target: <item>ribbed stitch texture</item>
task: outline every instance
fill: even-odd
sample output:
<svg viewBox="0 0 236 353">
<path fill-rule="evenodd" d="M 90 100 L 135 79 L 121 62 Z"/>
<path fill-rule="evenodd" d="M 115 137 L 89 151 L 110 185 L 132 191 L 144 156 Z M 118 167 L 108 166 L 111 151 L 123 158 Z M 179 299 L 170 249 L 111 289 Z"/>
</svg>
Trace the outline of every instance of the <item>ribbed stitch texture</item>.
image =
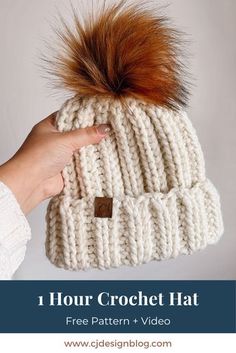
<svg viewBox="0 0 236 353">
<path fill-rule="evenodd" d="M 215 243 L 223 233 L 223 226 L 218 193 L 210 181 L 206 178 L 203 154 L 194 129 L 185 112 L 175 112 L 132 98 L 125 99 L 128 108 L 124 109 L 120 102 L 111 98 L 83 97 L 76 96 L 65 103 L 57 116 L 57 127 L 61 132 L 103 123 L 111 123 L 113 132 L 98 144 L 84 147 L 74 154 L 73 159 L 63 171 L 64 188 L 61 194 L 51 199 L 47 212 L 47 229 L 46 252 L 51 262 L 57 266 L 72 270 L 86 269 L 92 267 L 103 269 L 123 265 L 136 265 L 153 260 L 160 260 L 175 257 L 179 254 L 190 254 L 195 251 L 205 248 L 207 244 Z M 96 196 L 113 197 L 113 218 L 94 218 L 94 200 Z"/>
</svg>

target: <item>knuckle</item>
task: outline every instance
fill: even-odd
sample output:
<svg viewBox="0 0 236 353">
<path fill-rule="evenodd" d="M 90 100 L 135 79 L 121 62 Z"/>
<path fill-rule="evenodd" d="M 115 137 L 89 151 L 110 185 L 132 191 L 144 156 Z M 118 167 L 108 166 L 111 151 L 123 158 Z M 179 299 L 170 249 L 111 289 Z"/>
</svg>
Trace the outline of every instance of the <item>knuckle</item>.
<svg viewBox="0 0 236 353">
<path fill-rule="evenodd" d="M 31 132 L 39 132 L 41 129 L 41 122 L 36 123 L 33 127 L 32 126 Z"/>
</svg>

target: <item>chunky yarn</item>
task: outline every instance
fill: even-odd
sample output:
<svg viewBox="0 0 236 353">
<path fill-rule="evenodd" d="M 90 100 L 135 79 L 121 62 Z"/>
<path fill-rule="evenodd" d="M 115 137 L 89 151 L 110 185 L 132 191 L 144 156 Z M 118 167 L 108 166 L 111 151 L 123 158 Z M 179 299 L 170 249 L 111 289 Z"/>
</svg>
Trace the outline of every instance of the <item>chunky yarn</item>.
<svg viewBox="0 0 236 353">
<path fill-rule="evenodd" d="M 120 101 L 111 97 L 87 97 L 78 95 L 66 102 L 57 115 L 57 128 L 62 132 L 108 122 L 112 127 L 112 133 L 98 144 L 84 147 L 74 154 L 73 159 L 63 171 L 64 188 L 61 193 L 50 200 L 47 212 L 47 229 L 46 252 L 51 262 L 57 266 L 72 270 L 95 268 L 102 269 L 124 265 L 138 265 L 153 260 L 161 260 L 175 257 L 180 254 L 190 254 L 218 241 L 223 232 L 223 226 L 218 193 L 210 181 L 206 178 L 203 155 L 194 129 L 184 111 L 174 111 L 130 97 L 126 99 L 126 110 Z M 95 217 L 95 197 L 112 198 L 112 217 Z"/>
</svg>

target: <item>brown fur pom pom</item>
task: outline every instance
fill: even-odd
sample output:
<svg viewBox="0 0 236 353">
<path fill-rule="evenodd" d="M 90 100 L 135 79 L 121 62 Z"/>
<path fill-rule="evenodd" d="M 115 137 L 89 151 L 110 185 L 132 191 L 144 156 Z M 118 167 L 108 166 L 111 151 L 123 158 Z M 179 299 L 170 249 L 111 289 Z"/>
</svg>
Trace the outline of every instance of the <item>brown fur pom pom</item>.
<svg viewBox="0 0 236 353">
<path fill-rule="evenodd" d="M 63 29 L 58 33 L 62 42 L 62 46 L 54 59 L 50 61 L 52 74 L 58 78 L 60 85 L 80 95 L 91 95 L 110 96 L 121 99 L 130 96 L 168 108 L 175 109 L 186 104 L 188 93 L 184 80 L 184 70 L 179 56 L 182 42 L 179 32 L 169 26 L 166 18 L 162 16 L 157 16 L 151 10 L 146 8 L 144 3 L 138 5 L 134 4 L 127 5 L 126 1 L 122 1 L 117 4 L 103 9 L 100 13 L 89 17 L 82 23 L 75 14 L 75 31 L 72 31 L 64 22 Z"/>
</svg>

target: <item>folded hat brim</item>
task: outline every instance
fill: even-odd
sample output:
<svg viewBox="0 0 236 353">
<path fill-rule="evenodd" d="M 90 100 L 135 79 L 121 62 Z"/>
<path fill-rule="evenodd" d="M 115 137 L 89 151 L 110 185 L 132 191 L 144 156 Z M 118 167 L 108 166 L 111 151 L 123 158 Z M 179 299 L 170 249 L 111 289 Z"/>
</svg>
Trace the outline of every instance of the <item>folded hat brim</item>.
<svg viewBox="0 0 236 353">
<path fill-rule="evenodd" d="M 146 193 L 136 198 L 124 195 L 119 198 L 113 198 L 112 218 L 102 218 L 94 217 L 94 197 L 87 197 L 80 199 L 73 199 L 67 196 L 59 195 L 50 201 L 47 214 L 47 228 L 46 253 L 51 262 L 57 266 L 71 270 L 78 270 L 92 268 L 98 268 L 102 269 L 124 265 L 134 266 L 154 260 L 160 260 L 172 258 L 180 254 L 190 254 L 218 241 L 223 232 L 223 223 L 221 213 L 219 196 L 213 184 L 208 180 L 196 184 L 191 188 L 174 188 L 168 194 L 158 193 Z"/>
</svg>

